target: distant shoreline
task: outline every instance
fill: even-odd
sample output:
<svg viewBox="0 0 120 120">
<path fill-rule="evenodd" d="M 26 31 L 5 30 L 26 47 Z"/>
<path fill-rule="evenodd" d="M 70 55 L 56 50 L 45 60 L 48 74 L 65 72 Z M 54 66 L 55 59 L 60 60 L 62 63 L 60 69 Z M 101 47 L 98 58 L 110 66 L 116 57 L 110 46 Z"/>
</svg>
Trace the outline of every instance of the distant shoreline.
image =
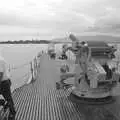
<svg viewBox="0 0 120 120">
<path fill-rule="evenodd" d="M 1 41 L 0 44 L 47 44 L 51 43 L 51 41 L 45 40 L 39 40 L 41 41 L 33 40 L 35 41 L 31 40 L 33 41 L 29 40 L 23 41 L 24 40 L 21 40 L 17 41 Z"/>
<path fill-rule="evenodd" d="M 0 42 L 0 44 L 50 44 L 50 43 L 53 43 L 54 44 L 72 43 L 71 41 L 51 41 L 49 40 L 48 42 L 47 40 L 40 40 L 40 41 L 22 41 L 20 40 L 20 41 L 2 41 L 2 42 Z M 113 41 L 113 40 L 100 40 L 108 43 L 117 43 L 120 44 L 120 40 Z M 92 40 L 92 41 L 97 41 L 97 40 Z M 91 41 L 91 40 L 88 40 L 88 41 Z M 86 41 L 85 39 L 84 41 Z M 99 40 L 98 40 L 99 41 Z"/>
<path fill-rule="evenodd" d="M 62 38 L 49 39 L 45 40 L 47 39 L 40 39 L 42 40 L 38 39 L 30 39 L 23 40 L 21 39 L 17 40 L 13 40 L 11 39 L 6 41 L 2 40 L 4 41 L 0 41 L 0 44 L 48 44 L 52 43 L 57 44 L 67 43 L 71 43 L 72 41 L 67 37 L 60 37 Z M 120 44 L 120 35 L 119 37 L 108 35 L 88 35 L 78 36 L 79 35 L 75 36 L 80 40 L 78 41 L 103 41 L 109 43 L 114 43 L 118 44 L 116 43 Z"/>
<path fill-rule="evenodd" d="M 51 44 L 49 43 L 58 44 L 62 44 L 67 42 L 55 42 L 43 43 L 1 43 L 0 41 L 0 44 Z M 71 43 L 70 41 L 69 43 Z"/>
</svg>

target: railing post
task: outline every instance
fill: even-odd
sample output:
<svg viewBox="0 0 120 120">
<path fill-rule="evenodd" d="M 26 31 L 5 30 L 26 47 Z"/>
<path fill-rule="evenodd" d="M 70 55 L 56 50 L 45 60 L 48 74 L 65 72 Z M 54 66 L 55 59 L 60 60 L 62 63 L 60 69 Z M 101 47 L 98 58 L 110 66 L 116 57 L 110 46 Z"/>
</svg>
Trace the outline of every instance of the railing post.
<svg viewBox="0 0 120 120">
<path fill-rule="evenodd" d="M 33 70 L 32 63 L 31 61 L 30 66 L 31 64 L 31 68 L 32 80 L 34 80 Z"/>
<path fill-rule="evenodd" d="M 34 72 L 33 70 L 34 74 L 34 80 L 36 78 L 35 67 L 35 59 L 34 57 L 33 64 L 33 68 Z"/>
<path fill-rule="evenodd" d="M 10 68 L 11 68 L 9 63 L 9 67 L 8 70 L 10 73 Z"/>
<path fill-rule="evenodd" d="M 37 60 L 35 56 L 34 61 L 34 70 L 35 80 L 37 76 Z"/>
</svg>

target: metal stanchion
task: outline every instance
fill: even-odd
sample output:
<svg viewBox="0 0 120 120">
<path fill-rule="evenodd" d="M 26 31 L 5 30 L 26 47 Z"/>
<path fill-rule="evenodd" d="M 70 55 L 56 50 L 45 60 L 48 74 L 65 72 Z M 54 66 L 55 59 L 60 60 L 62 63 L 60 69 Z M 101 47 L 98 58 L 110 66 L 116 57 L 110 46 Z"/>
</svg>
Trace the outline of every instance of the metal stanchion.
<svg viewBox="0 0 120 120">
<path fill-rule="evenodd" d="M 32 80 L 34 80 L 34 75 L 33 71 L 32 62 L 30 63 L 31 67 L 31 70 Z"/>
</svg>

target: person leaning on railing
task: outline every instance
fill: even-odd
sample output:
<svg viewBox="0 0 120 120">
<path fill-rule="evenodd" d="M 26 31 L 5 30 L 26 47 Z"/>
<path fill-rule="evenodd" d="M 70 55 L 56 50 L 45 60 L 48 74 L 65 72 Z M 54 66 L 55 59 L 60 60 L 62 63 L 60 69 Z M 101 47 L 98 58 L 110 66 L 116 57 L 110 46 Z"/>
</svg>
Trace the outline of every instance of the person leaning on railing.
<svg viewBox="0 0 120 120">
<path fill-rule="evenodd" d="M 5 106 L 9 107 L 10 111 L 8 118 L 9 116 L 9 120 L 12 120 L 10 119 L 14 120 L 15 118 L 16 110 L 15 112 L 14 103 L 12 97 L 11 91 L 10 86 L 11 88 L 11 82 L 8 71 L 6 62 L 5 62 L 4 58 L 0 57 L 0 95 L 1 93 L 4 98 L 6 102 L 7 100 L 7 105 Z"/>
</svg>

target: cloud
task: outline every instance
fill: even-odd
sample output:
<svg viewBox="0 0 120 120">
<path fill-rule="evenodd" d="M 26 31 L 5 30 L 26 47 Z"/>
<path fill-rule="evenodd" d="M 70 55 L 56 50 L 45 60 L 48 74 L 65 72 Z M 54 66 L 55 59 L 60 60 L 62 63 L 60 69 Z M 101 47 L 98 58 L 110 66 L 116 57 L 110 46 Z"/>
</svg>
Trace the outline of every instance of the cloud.
<svg viewBox="0 0 120 120">
<path fill-rule="evenodd" d="M 63 23 L 63 25 L 67 23 L 74 24 L 78 23 L 78 21 L 85 25 L 86 25 L 87 21 L 89 24 L 91 20 L 90 16 L 88 19 L 88 16 L 83 13 L 78 13 L 73 11 L 71 7 L 72 7 L 71 5 L 77 1 L 74 2 L 73 0 L 70 1 L 66 0 L 66 2 L 62 0 L 40 0 L 42 1 L 34 0 L 22 0 L 20 1 L 16 0 L 12 0 L 9 2 L 6 0 L 4 0 L 0 6 L 0 16 L 3 18 L 0 20 L 0 24 L 17 25 L 36 26 L 43 25 L 43 23 L 50 24 L 51 21 L 52 25 L 55 23 L 55 25 L 59 25 L 56 23 Z M 7 3 L 9 4 L 6 4 Z M 5 12 L 2 12 L 3 11 Z"/>
<path fill-rule="evenodd" d="M 107 13 L 105 15 L 101 16 L 95 20 L 95 22 L 93 26 L 88 28 L 88 32 L 89 31 L 93 32 L 92 31 L 104 32 L 102 33 L 107 32 L 119 33 L 120 31 L 120 15 L 118 14 L 120 10 L 120 8 L 109 6 L 108 5 L 105 9 L 107 10 L 105 12 Z"/>
<path fill-rule="evenodd" d="M 60 33 L 61 35 L 61 32 L 69 32 L 67 31 L 77 32 L 84 31 L 85 28 L 90 24 L 92 24 L 92 18 L 82 13 L 78 13 L 71 10 L 69 10 L 69 13 L 66 9 L 65 11 L 66 8 L 62 8 L 64 9 L 57 9 L 55 12 L 55 16 L 53 15 L 51 15 L 51 18 L 49 15 L 43 16 L 40 13 L 37 17 L 35 13 L 33 16 L 26 15 L 28 16 L 26 16 L 22 14 L 15 14 L 17 13 L 21 13 L 17 11 L 12 13 L 11 10 L 9 14 L 9 12 L 0 12 L 0 15 L 2 19 L 0 19 L 0 25 L 4 26 L 2 25 L 8 26 L 8 30 L 6 31 L 10 30 L 11 26 L 15 26 L 22 27 L 18 30 L 20 30 L 24 28 L 24 30 L 22 30 L 22 32 L 28 30 L 26 31 L 30 31 L 25 28 L 32 29 L 36 29 L 36 33 L 38 30 L 39 29 L 41 31 L 46 29 L 47 32 L 49 28 L 49 32 L 54 32 L 56 31 Z M 6 28 L 5 26 L 4 30 Z M 53 12 L 54 14 L 54 9 Z M 17 30 L 17 27 L 16 28 Z M 11 31 L 10 32 L 11 34 Z"/>
<path fill-rule="evenodd" d="M 59 36 L 65 35 L 66 31 L 67 32 L 81 33 L 86 31 L 91 32 L 95 31 L 100 32 L 119 32 L 120 15 L 118 14 L 120 10 L 119 5 L 120 7 L 120 1 L 118 0 L 66 0 L 14 0 L 8 1 L 10 0 L 4 0 L 0 5 L 0 35 L 7 34 L 16 34 L 25 35 L 23 34 L 29 35 L 33 35 L 39 32 L 40 35 Z"/>
</svg>

